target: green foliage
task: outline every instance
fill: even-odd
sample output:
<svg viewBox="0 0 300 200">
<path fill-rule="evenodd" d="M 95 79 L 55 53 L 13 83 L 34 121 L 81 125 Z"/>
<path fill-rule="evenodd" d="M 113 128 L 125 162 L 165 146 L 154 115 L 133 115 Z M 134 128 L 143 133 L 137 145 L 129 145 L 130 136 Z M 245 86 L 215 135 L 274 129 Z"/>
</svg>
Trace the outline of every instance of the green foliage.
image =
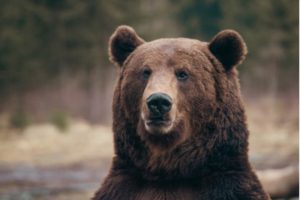
<svg viewBox="0 0 300 200">
<path fill-rule="evenodd" d="M 62 132 L 64 132 L 68 129 L 69 125 L 68 115 L 66 113 L 62 112 L 55 112 L 55 114 L 54 112 L 50 118 L 50 121 L 56 128 Z"/>
<path fill-rule="evenodd" d="M 190 37 L 198 37 L 203 40 L 207 40 L 209 39 L 220 30 L 220 26 L 223 15 L 222 14 L 222 6 L 223 2 L 216 0 L 204 0 L 200 1 L 194 0 L 170 0 L 176 8 L 176 14 L 174 15 L 182 25 L 184 32 Z"/>
<path fill-rule="evenodd" d="M 15 0 L 1 0 L 0 14 L 0 95 L 4 96 L 9 92 L 14 91 L 18 92 L 44 83 L 58 76 L 63 71 L 75 71 L 104 66 L 108 63 L 107 54 L 107 43 L 109 35 L 118 24 L 133 21 L 132 17 L 136 18 L 137 11 L 132 12 L 131 7 L 140 5 L 138 0 L 127 2 L 114 0 L 110 1 L 98 0 L 80 1 L 82 0 L 44 0 L 40 1 L 30 0 L 19 1 Z M 127 13 L 132 13 L 129 18 Z"/>
<path fill-rule="evenodd" d="M 30 119 L 28 115 L 24 112 L 19 110 L 17 111 L 15 111 L 11 116 L 9 121 L 10 127 L 22 130 L 26 128 L 30 123 Z"/>
</svg>

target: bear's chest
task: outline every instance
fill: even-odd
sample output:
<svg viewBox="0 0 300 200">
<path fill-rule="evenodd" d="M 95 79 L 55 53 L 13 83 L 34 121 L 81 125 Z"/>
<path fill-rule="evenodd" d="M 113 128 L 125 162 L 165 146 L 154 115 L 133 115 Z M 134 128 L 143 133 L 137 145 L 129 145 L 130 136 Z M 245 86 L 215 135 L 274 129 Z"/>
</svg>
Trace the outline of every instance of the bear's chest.
<svg viewBox="0 0 300 200">
<path fill-rule="evenodd" d="M 147 187 L 149 188 L 144 188 L 136 194 L 135 200 L 197 200 L 195 199 L 200 200 L 202 199 L 198 191 L 194 189 L 188 188 L 167 188 L 151 187 Z"/>
<path fill-rule="evenodd" d="M 172 181 L 174 182 L 162 183 L 158 183 L 142 184 L 136 187 L 136 191 L 135 198 L 132 199 L 139 200 L 197 200 L 218 199 L 215 195 L 223 197 L 227 195 L 226 192 L 216 188 L 221 188 L 217 182 L 213 181 L 197 182 L 192 181 L 188 182 Z M 233 197 L 229 199 L 234 199 Z"/>
</svg>

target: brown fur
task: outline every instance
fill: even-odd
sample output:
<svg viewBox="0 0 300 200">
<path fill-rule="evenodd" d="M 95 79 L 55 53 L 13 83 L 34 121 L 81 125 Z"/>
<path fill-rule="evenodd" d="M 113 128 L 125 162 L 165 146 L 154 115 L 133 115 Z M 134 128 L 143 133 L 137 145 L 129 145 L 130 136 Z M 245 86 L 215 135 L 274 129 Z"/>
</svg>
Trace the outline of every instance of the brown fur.
<svg viewBox="0 0 300 200">
<path fill-rule="evenodd" d="M 246 53 L 245 44 L 239 35 L 233 31 L 222 32 L 209 44 L 201 41 L 183 38 L 171 39 L 161 39 L 150 42 L 143 42 L 130 27 L 123 26 L 115 31 L 110 40 L 110 55 L 112 60 L 118 63 L 121 68 L 119 79 L 115 90 L 113 102 L 113 124 L 115 155 L 110 172 L 95 195 L 94 200 L 140 200 L 197 200 L 266 200 L 270 198 L 264 191 L 248 161 L 248 133 L 243 105 L 241 101 L 239 85 L 235 65 L 241 62 Z M 146 130 L 141 115 L 144 98 L 143 97 L 144 91 L 151 81 L 143 78 L 142 74 L 145 67 L 151 68 L 153 78 L 163 69 L 176 78 L 170 80 L 169 84 L 176 84 L 177 89 L 175 98 L 174 113 L 175 119 L 172 128 L 166 133 L 155 132 L 151 133 Z M 186 81 L 177 81 L 175 73 L 179 70 L 185 70 L 190 75 Z M 126 50 L 122 55 L 123 49 L 119 44 L 124 42 L 135 49 Z M 115 43 L 117 37 L 119 42 Z"/>
</svg>

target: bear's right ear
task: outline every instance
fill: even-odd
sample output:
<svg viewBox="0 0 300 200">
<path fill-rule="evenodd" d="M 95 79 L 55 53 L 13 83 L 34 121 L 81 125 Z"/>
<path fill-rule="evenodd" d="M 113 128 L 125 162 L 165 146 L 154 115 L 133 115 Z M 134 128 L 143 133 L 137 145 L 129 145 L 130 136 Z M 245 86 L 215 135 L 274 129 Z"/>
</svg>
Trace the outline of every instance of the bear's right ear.
<svg viewBox="0 0 300 200">
<path fill-rule="evenodd" d="M 212 53 L 223 65 L 226 71 L 230 71 L 233 67 L 239 64 L 244 60 L 247 53 L 247 48 L 243 39 L 240 35 L 240 34 L 235 31 L 231 30 L 224 30 L 217 34 L 212 40 L 209 45 L 209 48 Z"/>
<path fill-rule="evenodd" d="M 144 43 L 144 40 L 139 37 L 134 30 L 134 29 L 129 26 L 124 25 L 120 25 L 111 36 L 109 42 L 109 55 L 110 61 L 117 64 L 121 67 L 128 56 L 140 45 Z"/>
</svg>

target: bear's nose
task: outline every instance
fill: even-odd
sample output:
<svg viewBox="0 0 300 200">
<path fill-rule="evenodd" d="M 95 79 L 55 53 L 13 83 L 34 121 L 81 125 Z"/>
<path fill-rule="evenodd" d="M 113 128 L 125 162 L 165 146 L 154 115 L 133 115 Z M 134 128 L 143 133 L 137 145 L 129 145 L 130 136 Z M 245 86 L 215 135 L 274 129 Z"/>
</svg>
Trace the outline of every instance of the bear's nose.
<svg viewBox="0 0 300 200">
<path fill-rule="evenodd" d="M 153 114 L 155 116 L 160 116 L 170 111 L 172 106 L 172 100 L 170 96 L 164 93 L 155 93 L 151 95 L 146 99 L 147 105 L 152 115 Z"/>
</svg>

